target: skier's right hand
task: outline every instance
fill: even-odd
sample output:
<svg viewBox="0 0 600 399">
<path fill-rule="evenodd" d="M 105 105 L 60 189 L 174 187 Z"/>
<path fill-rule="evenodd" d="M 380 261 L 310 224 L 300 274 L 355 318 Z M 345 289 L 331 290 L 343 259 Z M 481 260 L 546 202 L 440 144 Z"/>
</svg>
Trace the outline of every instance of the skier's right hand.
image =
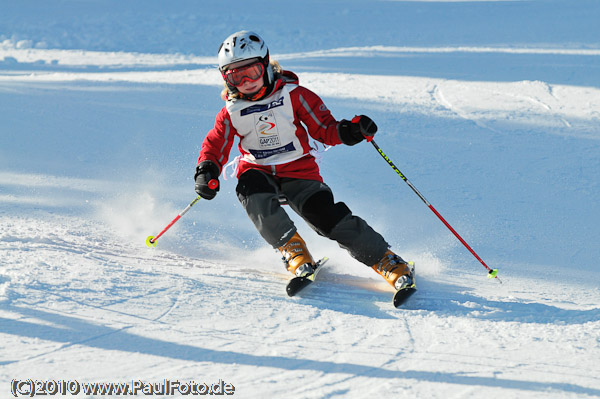
<svg viewBox="0 0 600 399">
<path fill-rule="evenodd" d="M 197 165 L 194 177 L 195 183 L 195 192 L 203 198 L 203 199 L 210 200 L 214 198 L 219 190 L 220 184 L 218 184 L 218 177 L 220 173 L 219 167 L 214 162 L 207 160 L 201 162 Z M 217 182 L 216 188 L 209 188 L 209 183 L 214 180 Z M 210 186 L 214 186 L 212 182 Z"/>
</svg>

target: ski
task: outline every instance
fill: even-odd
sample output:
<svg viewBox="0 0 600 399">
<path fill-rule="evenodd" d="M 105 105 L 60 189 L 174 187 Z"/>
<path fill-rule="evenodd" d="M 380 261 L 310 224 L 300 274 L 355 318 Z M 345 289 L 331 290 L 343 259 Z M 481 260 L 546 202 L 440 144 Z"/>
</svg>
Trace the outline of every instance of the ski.
<svg viewBox="0 0 600 399">
<path fill-rule="evenodd" d="M 295 295 L 315 280 L 318 274 L 322 268 L 329 258 L 325 257 L 316 262 L 314 272 L 305 276 L 297 277 L 293 277 L 288 283 L 286 289 L 287 294 L 291 297 Z"/>
<path fill-rule="evenodd" d="M 409 262 L 409 266 L 411 267 L 411 272 L 412 284 L 406 287 L 402 288 L 396 292 L 393 298 L 393 303 L 394 307 L 398 308 L 402 306 L 406 302 L 410 296 L 416 292 L 416 282 L 414 274 L 414 262 Z"/>
<path fill-rule="evenodd" d="M 287 294 L 291 297 L 296 295 L 302 290 L 315 281 L 324 264 L 330 259 L 325 257 L 315 263 L 315 270 L 313 273 L 300 277 L 293 277 L 288 283 L 286 289 Z M 396 292 L 393 298 L 393 304 L 395 308 L 399 308 L 407 301 L 410 296 L 416 292 L 416 283 L 414 273 L 414 262 L 409 262 L 411 269 L 412 284 L 397 291 Z"/>
</svg>

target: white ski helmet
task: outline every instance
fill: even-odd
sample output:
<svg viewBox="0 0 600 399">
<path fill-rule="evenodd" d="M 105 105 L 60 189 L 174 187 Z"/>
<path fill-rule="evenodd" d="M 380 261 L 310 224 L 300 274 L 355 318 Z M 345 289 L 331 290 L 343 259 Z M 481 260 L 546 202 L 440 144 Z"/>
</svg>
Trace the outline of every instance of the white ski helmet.
<svg viewBox="0 0 600 399">
<path fill-rule="evenodd" d="M 223 71 L 226 66 L 233 63 L 254 58 L 259 59 L 264 65 L 266 73 L 266 78 L 265 85 L 270 85 L 273 81 L 273 71 L 269 64 L 269 51 L 267 46 L 263 39 L 257 34 L 251 31 L 244 30 L 232 34 L 224 40 L 219 48 L 218 55 L 219 70 Z"/>
</svg>

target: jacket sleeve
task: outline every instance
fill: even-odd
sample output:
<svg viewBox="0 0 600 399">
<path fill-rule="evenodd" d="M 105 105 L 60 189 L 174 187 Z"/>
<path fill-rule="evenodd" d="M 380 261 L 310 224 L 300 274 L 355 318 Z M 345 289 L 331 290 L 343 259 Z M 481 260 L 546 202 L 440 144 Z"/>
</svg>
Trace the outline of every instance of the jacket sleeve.
<svg viewBox="0 0 600 399">
<path fill-rule="evenodd" d="M 198 163 L 206 160 L 210 160 L 218 165 L 220 170 L 222 171 L 223 166 L 227 163 L 234 140 L 237 133 L 231 122 L 227 109 L 224 106 L 223 109 L 217 114 L 214 126 L 207 134 L 203 142 L 201 151 L 198 159 Z"/>
<path fill-rule="evenodd" d="M 339 136 L 337 128 L 338 122 L 332 115 L 319 96 L 305 87 L 300 86 L 292 91 L 292 101 L 297 118 L 307 127 L 309 135 L 316 140 L 327 145 L 336 145 L 342 143 Z"/>
</svg>

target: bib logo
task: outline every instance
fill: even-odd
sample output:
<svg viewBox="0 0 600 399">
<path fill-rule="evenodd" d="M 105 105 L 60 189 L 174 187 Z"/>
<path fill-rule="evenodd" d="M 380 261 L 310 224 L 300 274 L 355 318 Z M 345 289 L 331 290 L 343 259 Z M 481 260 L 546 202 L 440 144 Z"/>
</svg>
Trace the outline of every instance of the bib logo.
<svg viewBox="0 0 600 399">
<path fill-rule="evenodd" d="M 284 96 L 279 99 L 266 104 L 263 104 L 253 105 L 249 107 L 242 110 L 241 111 L 241 116 L 249 115 L 250 114 L 264 112 L 276 107 L 279 107 L 284 105 Z"/>
<path fill-rule="evenodd" d="M 280 146 L 281 142 L 279 137 L 279 133 L 274 115 L 272 111 L 269 111 L 262 114 L 255 114 L 255 128 L 258 135 L 259 143 L 260 147 L 266 149 Z"/>
</svg>

